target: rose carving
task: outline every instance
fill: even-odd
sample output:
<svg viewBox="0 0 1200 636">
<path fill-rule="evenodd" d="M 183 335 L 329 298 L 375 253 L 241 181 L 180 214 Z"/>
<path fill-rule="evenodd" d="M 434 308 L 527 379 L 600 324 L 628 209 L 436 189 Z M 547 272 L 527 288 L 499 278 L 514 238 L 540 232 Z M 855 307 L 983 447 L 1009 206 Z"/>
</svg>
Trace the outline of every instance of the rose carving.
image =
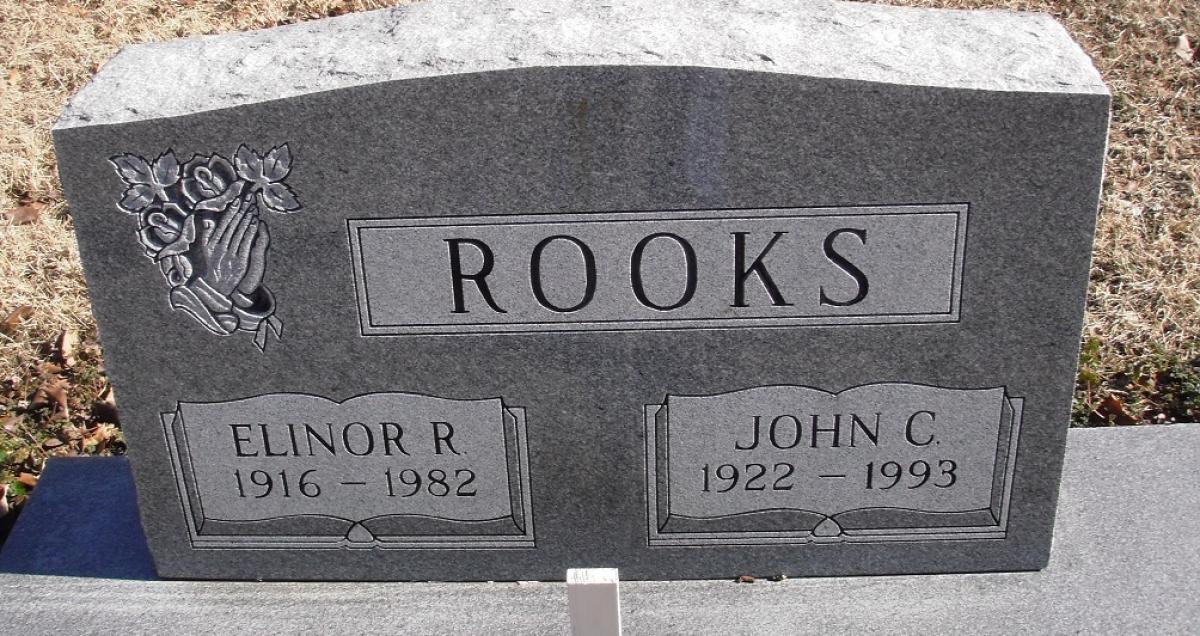
<svg viewBox="0 0 1200 636">
<path fill-rule="evenodd" d="M 237 147 L 231 160 L 219 154 L 197 155 L 181 164 L 171 149 L 151 161 L 129 152 L 109 159 L 127 188 L 117 204 L 122 211 L 139 216 L 138 239 L 146 256 L 157 264 L 170 289 L 167 296 L 171 307 L 187 314 L 212 333 L 229 337 L 239 332 L 253 332 L 255 346 L 264 351 L 270 335 L 282 336 L 282 323 L 275 315 L 275 298 L 263 283 L 271 238 L 263 212 L 286 214 L 301 210 L 299 198 L 285 181 L 291 170 L 292 155 L 287 143 L 260 154 L 244 145 Z"/>
<path fill-rule="evenodd" d="M 195 218 L 173 203 L 160 204 L 156 203 L 146 208 L 140 215 L 139 239 L 145 249 L 146 255 L 155 261 L 187 251 L 195 237 Z"/>
<path fill-rule="evenodd" d="M 235 198 L 240 195 L 244 183 L 238 179 L 237 173 L 231 162 L 217 154 L 206 156 L 196 155 L 183 166 L 183 173 L 181 184 L 184 196 L 198 209 L 211 210 L 222 210 Z"/>
</svg>

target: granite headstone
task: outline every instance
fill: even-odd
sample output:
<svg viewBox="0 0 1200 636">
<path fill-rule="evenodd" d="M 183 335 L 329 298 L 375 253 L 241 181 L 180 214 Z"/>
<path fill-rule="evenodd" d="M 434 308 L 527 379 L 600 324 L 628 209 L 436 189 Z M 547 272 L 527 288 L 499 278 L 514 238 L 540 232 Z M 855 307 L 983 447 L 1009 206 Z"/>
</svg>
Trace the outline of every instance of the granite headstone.
<svg viewBox="0 0 1200 636">
<path fill-rule="evenodd" d="M 1047 562 L 1074 377 L 1108 121 L 1109 95 L 1087 56 L 1047 15 L 910 9 L 847 3 L 742 0 L 711 5 L 687 2 L 537 3 L 437 1 L 268 30 L 126 47 L 74 98 L 53 130 L 59 161 L 134 470 L 143 525 L 160 575 L 197 578 L 447 580 L 561 579 L 567 567 L 616 566 L 627 579 L 1037 570 Z"/>
</svg>

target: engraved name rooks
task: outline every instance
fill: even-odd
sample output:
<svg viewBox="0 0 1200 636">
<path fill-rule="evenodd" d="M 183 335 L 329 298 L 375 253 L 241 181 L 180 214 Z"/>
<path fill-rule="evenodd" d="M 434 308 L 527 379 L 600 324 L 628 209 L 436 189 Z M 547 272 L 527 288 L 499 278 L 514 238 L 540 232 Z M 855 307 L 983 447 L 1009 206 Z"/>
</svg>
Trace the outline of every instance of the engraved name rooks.
<svg viewBox="0 0 1200 636">
<path fill-rule="evenodd" d="M 348 224 L 363 335 L 383 335 L 515 331 L 647 329 L 802 324 L 856 324 L 957 321 L 966 205 L 910 206 L 530 215 L 349 220 Z"/>
<path fill-rule="evenodd" d="M 689 240 L 672 232 L 657 232 L 638 239 L 630 254 L 629 284 L 633 296 L 642 307 L 664 312 L 675 311 L 689 304 L 694 298 L 698 280 L 697 253 Z M 583 310 L 594 300 L 597 282 L 597 269 L 594 251 L 583 239 L 569 234 L 555 234 L 540 240 L 533 248 L 529 260 L 529 287 L 536 302 L 544 308 L 556 313 L 571 313 Z M 482 239 L 464 238 L 445 239 L 449 249 L 450 282 L 453 294 L 453 313 L 468 313 L 464 289 L 467 282 L 473 283 L 480 296 L 493 312 L 508 313 L 494 301 L 487 278 L 494 272 L 494 251 Z M 752 276 L 756 277 L 774 306 L 793 306 L 784 297 L 764 261 L 767 255 L 788 232 L 775 230 L 755 258 L 747 264 L 747 239 L 751 232 L 730 232 L 733 245 L 732 308 L 749 307 L 745 285 Z M 569 306 L 560 305 L 551 300 L 545 291 L 543 267 L 546 252 L 558 240 L 578 251 L 581 262 L 582 287 L 579 301 Z M 683 283 L 676 299 L 657 302 L 648 296 L 646 282 L 646 250 L 657 240 L 673 243 L 679 249 L 680 267 Z M 852 278 L 855 285 L 854 295 L 845 301 L 827 297 L 824 285 L 817 285 L 820 305 L 849 306 L 862 302 L 869 290 L 869 282 L 864 272 L 835 248 L 835 240 L 843 234 L 855 237 L 862 245 L 866 246 L 867 230 L 859 228 L 839 228 L 830 232 L 822 241 L 822 251 L 828 259 Z M 468 274 L 463 271 L 462 246 L 469 246 L 479 251 L 483 262 L 477 271 Z M 661 278 L 670 278 L 670 273 L 657 271 Z"/>
</svg>

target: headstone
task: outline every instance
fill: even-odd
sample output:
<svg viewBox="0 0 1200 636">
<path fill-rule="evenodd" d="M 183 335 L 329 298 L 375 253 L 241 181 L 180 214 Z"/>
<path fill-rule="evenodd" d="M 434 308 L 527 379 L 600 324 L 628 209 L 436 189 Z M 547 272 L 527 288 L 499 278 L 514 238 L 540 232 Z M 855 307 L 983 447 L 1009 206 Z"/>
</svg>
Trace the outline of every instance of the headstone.
<svg viewBox="0 0 1200 636">
<path fill-rule="evenodd" d="M 540 3 L 438 1 L 263 31 L 127 47 L 73 99 L 53 133 L 134 471 L 143 523 L 161 575 L 198 578 L 464 580 L 560 579 L 568 567 L 599 563 L 619 568 L 626 579 L 1036 570 L 1047 562 L 1073 384 L 1108 121 L 1109 94 L 1085 54 L 1049 16 L 792 1 Z"/>
</svg>

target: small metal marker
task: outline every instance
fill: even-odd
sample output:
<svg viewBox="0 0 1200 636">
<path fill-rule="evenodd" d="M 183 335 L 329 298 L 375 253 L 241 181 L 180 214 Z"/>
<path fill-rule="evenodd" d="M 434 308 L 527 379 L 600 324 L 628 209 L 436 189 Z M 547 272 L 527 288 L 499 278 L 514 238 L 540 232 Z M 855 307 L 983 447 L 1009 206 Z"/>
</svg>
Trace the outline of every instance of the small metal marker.
<svg viewBox="0 0 1200 636">
<path fill-rule="evenodd" d="M 622 633 L 620 611 L 618 570 L 614 568 L 581 568 L 568 570 L 566 576 L 570 618 L 573 636 L 618 636 Z"/>
</svg>

